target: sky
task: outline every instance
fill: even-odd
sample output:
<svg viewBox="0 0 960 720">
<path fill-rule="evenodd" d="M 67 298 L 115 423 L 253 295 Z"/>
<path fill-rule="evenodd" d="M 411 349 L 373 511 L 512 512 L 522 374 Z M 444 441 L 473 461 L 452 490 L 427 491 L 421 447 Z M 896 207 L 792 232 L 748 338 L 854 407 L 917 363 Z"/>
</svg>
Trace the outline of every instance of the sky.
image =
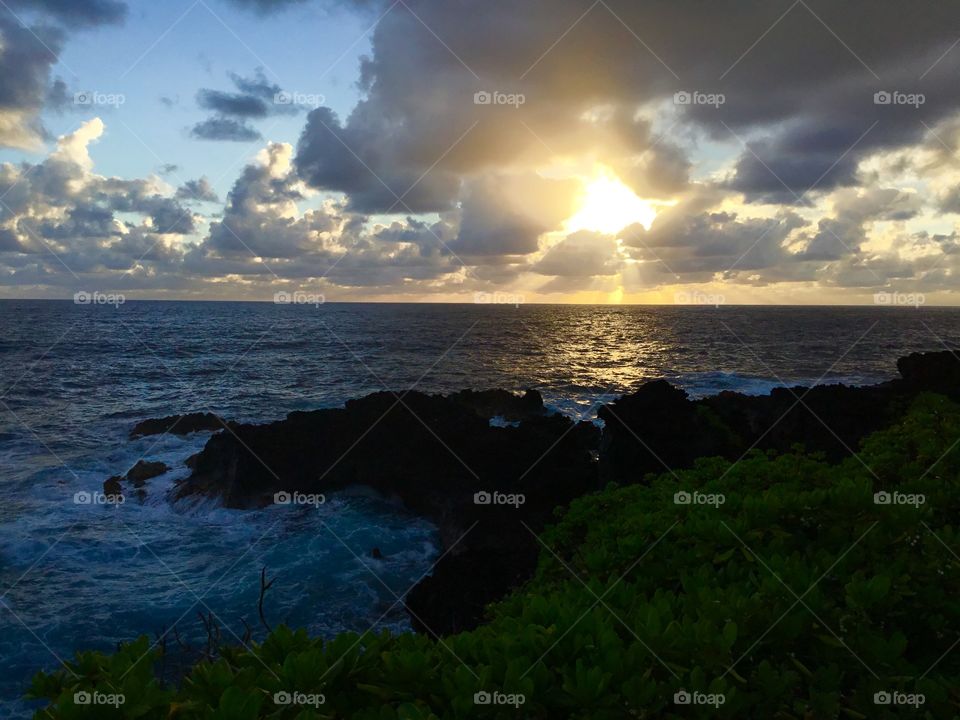
<svg viewBox="0 0 960 720">
<path fill-rule="evenodd" d="M 532 0 L 107 0 L 0 0 L 0 298 L 69 298 L 80 292 L 162 299 L 272 300 L 278 297 L 357 301 L 957 305 L 960 264 L 960 7 L 937 0 L 903 3 L 884 0 Z"/>
</svg>

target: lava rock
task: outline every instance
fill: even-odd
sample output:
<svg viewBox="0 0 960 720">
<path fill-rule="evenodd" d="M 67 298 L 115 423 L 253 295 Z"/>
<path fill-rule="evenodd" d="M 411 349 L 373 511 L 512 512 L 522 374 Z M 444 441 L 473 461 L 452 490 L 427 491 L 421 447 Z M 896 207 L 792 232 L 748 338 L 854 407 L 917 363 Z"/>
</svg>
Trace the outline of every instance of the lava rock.
<svg viewBox="0 0 960 720">
<path fill-rule="evenodd" d="M 181 436 L 200 431 L 217 431 L 224 428 L 225 422 L 215 414 L 209 413 L 191 413 L 145 420 L 137 424 L 130 432 L 130 437 L 135 438 L 166 433 Z"/>
<path fill-rule="evenodd" d="M 532 573 L 539 546 L 535 536 L 553 516 L 554 508 L 598 487 L 597 465 L 590 456 L 600 445 L 599 427 L 537 412 L 543 406 L 538 394 L 506 401 L 523 405 L 506 409 L 502 397 L 459 394 L 449 397 L 411 392 L 405 395 L 383 392 L 347 402 L 344 408 L 291 413 L 285 420 L 263 425 L 235 424 L 210 438 L 196 460 L 193 473 L 176 487 L 175 497 L 207 496 L 217 498 L 230 507 L 256 507 L 270 503 L 276 492 L 325 493 L 355 485 L 367 486 L 437 524 L 443 556 L 434 570 L 429 596 L 422 590 L 406 598 L 411 614 L 420 615 L 423 626 L 443 635 L 479 624 L 484 604 L 499 597 Z M 485 415 L 491 412 L 521 415 L 525 418 L 518 427 L 491 427 Z M 471 572 L 484 579 L 484 590 L 459 580 L 460 554 L 470 558 Z"/>
<path fill-rule="evenodd" d="M 165 463 L 158 461 L 148 461 L 140 460 L 126 473 L 126 480 L 131 482 L 133 486 L 138 488 L 143 486 L 147 480 L 165 473 L 170 469 Z"/>
<path fill-rule="evenodd" d="M 753 448 L 788 451 L 798 444 L 836 460 L 847 456 L 865 436 L 896 421 L 919 392 L 935 391 L 960 399 L 960 361 L 950 352 L 913 355 L 898 362 L 902 378 L 861 389 L 842 385 L 776 389 L 764 397 L 728 392 L 695 401 L 663 380 L 649 383 L 598 410 L 605 428 L 545 413 L 539 392 L 529 391 L 521 397 L 505 391 L 464 391 L 447 396 L 382 392 L 347 402 L 344 408 L 291 413 L 285 420 L 262 425 L 230 424 L 230 432 L 217 432 L 192 460 L 193 473 L 175 489 L 175 498 L 214 497 L 230 507 L 255 507 L 270 503 L 275 492 L 325 493 L 353 485 L 367 486 L 437 524 L 442 554 L 433 571 L 406 594 L 406 605 L 416 629 L 440 636 L 476 627 L 484 618 L 484 608 L 533 575 L 541 548 L 536 535 L 552 520 L 556 509 L 612 480 L 623 483 L 642 482 L 648 474 L 689 467 L 700 457 L 719 456 L 735 460 Z M 521 423 L 514 427 L 491 427 L 489 419 L 498 415 Z"/>
</svg>

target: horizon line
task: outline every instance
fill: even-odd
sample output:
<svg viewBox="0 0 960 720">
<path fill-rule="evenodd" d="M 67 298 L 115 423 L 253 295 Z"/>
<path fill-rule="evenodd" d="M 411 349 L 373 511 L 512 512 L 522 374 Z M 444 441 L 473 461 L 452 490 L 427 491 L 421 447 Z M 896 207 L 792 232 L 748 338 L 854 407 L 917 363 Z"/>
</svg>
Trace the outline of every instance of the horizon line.
<svg viewBox="0 0 960 720">
<path fill-rule="evenodd" d="M 488 303 L 433 300 L 429 301 L 419 300 L 398 301 L 394 300 L 326 300 L 315 306 L 326 305 L 446 305 L 456 306 L 519 307 L 525 305 L 545 306 L 598 307 L 660 307 L 693 308 L 698 307 L 718 309 L 722 307 L 840 308 L 912 309 L 917 310 L 924 308 L 949 309 L 960 309 L 960 304 L 952 305 L 925 303 L 918 305 L 902 304 L 852 303 L 721 303 L 717 304 L 705 303 L 621 303 L 559 302 L 526 301 L 517 303 L 503 302 Z M 314 305 L 314 303 L 281 303 L 267 299 L 233 299 L 211 298 L 200 299 L 188 298 L 128 298 L 124 296 L 123 304 L 134 302 L 180 303 L 235 303 L 281 305 Z M 87 305 L 87 303 L 77 303 L 70 298 L 28 297 L 20 298 L 0 297 L 0 302 L 62 302 L 80 305 Z"/>
</svg>

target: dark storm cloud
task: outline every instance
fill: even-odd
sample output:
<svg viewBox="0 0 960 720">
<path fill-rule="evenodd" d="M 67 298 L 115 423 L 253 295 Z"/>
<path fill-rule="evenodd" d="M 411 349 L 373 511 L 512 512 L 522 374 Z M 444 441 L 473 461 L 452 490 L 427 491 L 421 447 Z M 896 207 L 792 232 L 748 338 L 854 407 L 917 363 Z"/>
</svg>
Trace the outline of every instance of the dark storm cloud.
<svg viewBox="0 0 960 720">
<path fill-rule="evenodd" d="M 726 102 L 718 107 L 697 104 L 677 105 L 683 123 L 737 146 L 739 136 L 748 144 L 728 185 L 753 200 L 793 203 L 812 186 L 821 191 L 856 183 L 856 163 L 872 151 L 915 143 L 926 128 L 960 108 L 960 95 L 954 85 L 960 50 L 940 57 L 956 39 L 956 10 L 945 3 L 925 0 L 905 11 L 900 3 L 865 0 L 837 3 L 816 0 L 806 3 L 731 0 L 639 3 L 616 0 L 587 9 L 572 0 L 536 0 L 524 4 L 495 0 L 479 6 L 469 0 L 396 6 L 376 25 L 371 56 L 363 62 L 360 84 L 366 95 L 341 126 L 327 109 L 315 111 L 300 140 L 297 164 L 305 178 L 316 186 L 363 196 L 365 209 L 389 210 L 396 198 L 376 187 L 387 172 L 413 179 L 426 172 L 464 176 L 485 167 L 506 167 L 522 158 L 592 150 L 591 141 L 617 149 L 613 162 L 636 152 L 642 177 L 632 179 L 636 188 L 655 182 L 665 161 L 674 187 L 684 180 L 684 160 L 662 152 L 644 173 L 639 158 L 650 146 L 649 137 L 616 137 L 618 128 L 598 120 L 588 129 L 583 116 L 592 108 L 607 106 L 625 112 L 656 101 L 672 102 L 676 91 L 723 92 Z M 523 92 L 526 102 L 519 109 L 472 102 L 475 91 Z M 923 106 L 874 105 L 874 92 L 925 93 Z M 421 207 L 440 210 L 451 206 L 445 183 L 438 183 L 435 194 L 421 198 Z M 475 122 L 480 122 L 460 143 L 457 139 Z"/>
<path fill-rule="evenodd" d="M 196 139 L 222 141 L 250 142 L 262 139 L 261 134 L 254 128 L 244 122 L 229 118 L 215 116 L 194 125 L 190 132 L 191 136 Z"/>
<path fill-rule="evenodd" d="M 301 138 L 296 159 L 297 168 L 301 176 L 316 188 L 345 192 L 349 195 L 351 209 L 361 212 L 389 211 L 406 214 L 451 209 L 459 194 L 459 177 L 453 173 L 441 171 L 426 173 L 425 169 L 409 168 L 402 158 L 405 148 L 400 137 L 381 137 L 375 149 L 356 119 L 358 110 L 353 112 L 354 124 L 343 127 L 333 110 L 323 107 L 311 112 Z M 355 153 L 354 147 L 366 147 L 366 158 Z"/>
</svg>

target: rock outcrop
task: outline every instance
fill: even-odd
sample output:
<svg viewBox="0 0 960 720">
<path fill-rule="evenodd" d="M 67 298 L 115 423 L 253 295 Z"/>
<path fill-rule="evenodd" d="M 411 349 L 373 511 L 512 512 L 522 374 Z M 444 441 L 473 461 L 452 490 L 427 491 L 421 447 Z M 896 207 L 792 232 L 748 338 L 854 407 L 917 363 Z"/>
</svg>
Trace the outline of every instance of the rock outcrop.
<svg viewBox="0 0 960 720">
<path fill-rule="evenodd" d="M 144 488 L 147 480 L 165 473 L 170 469 L 165 463 L 158 461 L 151 461 L 139 460 L 134 466 L 129 469 L 124 476 L 113 476 L 104 481 L 104 493 L 108 495 L 118 495 L 123 494 L 123 483 L 129 483 L 135 491 L 138 498 L 142 503 L 146 496 Z"/>
<path fill-rule="evenodd" d="M 537 536 L 557 508 L 609 481 L 642 482 L 647 474 L 688 467 L 699 457 L 719 455 L 734 460 L 752 449 L 787 451 L 798 444 L 837 460 L 854 451 L 865 436 L 894 422 L 918 393 L 933 390 L 960 400 L 960 359 L 947 352 L 909 356 L 898 363 L 902 378 L 862 389 L 840 385 L 775 390 L 765 397 L 726 392 L 696 401 L 664 381 L 650 382 L 599 410 L 605 428 L 545 413 L 541 396 L 533 390 L 520 397 L 504 391 L 464 391 L 445 397 L 412 392 L 399 395 L 383 392 L 347 402 L 344 408 L 292 413 L 284 420 L 262 425 L 230 424 L 230 432 L 215 433 L 192 462 L 193 473 L 176 487 L 177 499 L 200 495 L 217 498 L 230 507 L 254 507 L 270 503 L 276 491 L 326 493 L 353 485 L 367 485 L 437 524 L 443 553 L 435 568 L 405 598 L 415 628 L 442 636 L 480 624 L 485 606 L 530 576 L 541 549 Z M 489 421 L 495 415 L 519 424 L 511 427 L 492 427 Z"/>
<path fill-rule="evenodd" d="M 225 422 L 213 413 L 192 413 L 145 420 L 137 424 L 130 432 L 130 437 L 135 438 L 166 433 L 181 436 L 200 431 L 218 431 L 224 428 Z"/>
</svg>

